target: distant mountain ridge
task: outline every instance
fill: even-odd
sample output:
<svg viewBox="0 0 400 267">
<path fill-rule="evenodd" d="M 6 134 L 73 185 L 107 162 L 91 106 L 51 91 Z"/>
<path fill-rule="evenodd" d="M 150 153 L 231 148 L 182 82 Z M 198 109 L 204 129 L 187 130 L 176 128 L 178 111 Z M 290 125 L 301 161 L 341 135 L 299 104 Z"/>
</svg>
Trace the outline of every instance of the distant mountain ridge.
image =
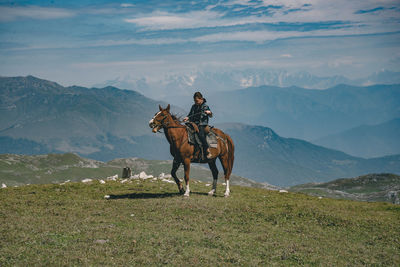
<svg viewBox="0 0 400 267">
<path fill-rule="evenodd" d="M 216 125 L 230 135 L 235 143 L 235 164 L 233 172 L 239 175 L 249 177 L 257 181 L 267 181 L 268 183 L 280 186 L 290 186 L 303 183 L 312 182 L 325 182 L 336 178 L 345 177 L 353 177 L 369 173 L 388 172 L 400 174 L 400 155 L 369 159 L 365 159 L 351 156 L 340 151 L 330 149 L 315 145 L 303 140 L 291 138 L 284 138 L 275 133 L 272 129 L 260 126 L 252 126 L 234 123 Z"/>
<path fill-rule="evenodd" d="M 270 86 L 252 87 L 240 90 L 212 94 L 208 98 L 209 105 L 213 107 L 215 118 L 219 122 L 228 122 L 232 121 L 266 126 L 272 128 L 283 136 L 312 140 L 336 133 L 364 124 L 378 124 L 400 117 L 400 85 L 377 85 L 365 87 L 358 87 L 347 85 L 340 85 L 326 90 L 312 90 L 295 87 L 287 87 L 283 88 Z"/>
<path fill-rule="evenodd" d="M 329 148 L 336 149 L 355 156 L 370 158 L 373 157 L 378 157 L 386 155 L 397 154 L 400 152 L 400 117 L 381 124 L 375 125 L 364 125 L 350 129 L 340 133 L 324 137 L 313 141 L 313 143 L 324 146 Z"/>
<path fill-rule="evenodd" d="M 213 93 L 217 91 L 226 91 L 237 90 L 249 87 L 269 86 L 286 87 L 295 86 L 310 89 L 327 89 L 341 84 L 345 84 L 357 86 L 364 86 L 378 84 L 400 84 L 400 72 L 395 72 L 387 70 L 382 70 L 362 78 L 356 79 L 351 79 L 338 75 L 323 77 L 311 74 L 305 71 L 299 72 L 292 72 L 285 70 L 275 70 L 250 68 L 243 70 L 209 71 L 193 71 L 189 73 L 181 74 L 170 74 L 156 80 L 152 77 L 140 77 L 132 75 L 128 75 L 105 81 L 93 86 L 98 87 L 114 86 L 120 88 L 135 90 L 140 92 L 152 98 L 160 99 L 171 102 L 178 105 L 183 98 L 189 96 L 195 91 L 200 90 L 207 94 Z"/>
</svg>

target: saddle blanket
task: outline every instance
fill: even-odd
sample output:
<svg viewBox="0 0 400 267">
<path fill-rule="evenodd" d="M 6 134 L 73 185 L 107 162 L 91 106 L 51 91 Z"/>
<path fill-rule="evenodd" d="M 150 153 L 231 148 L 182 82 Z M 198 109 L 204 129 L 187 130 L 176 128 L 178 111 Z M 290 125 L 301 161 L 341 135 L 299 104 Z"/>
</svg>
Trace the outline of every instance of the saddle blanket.
<svg viewBox="0 0 400 267">
<path fill-rule="evenodd" d="M 202 143 L 199 137 L 197 132 L 194 131 L 191 127 L 187 126 L 186 125 L 188 134 L 188 140 L 190 144 L 197 145 L 202 145 Z M 211 126 L 210 128 L 210 132 L 207 134 L 206 139 L 209 146 L 209 147 L 213 148 L 217 148 L 218 144 L 217 137 L 215 133 L 213 131 Z"/>
</svg>

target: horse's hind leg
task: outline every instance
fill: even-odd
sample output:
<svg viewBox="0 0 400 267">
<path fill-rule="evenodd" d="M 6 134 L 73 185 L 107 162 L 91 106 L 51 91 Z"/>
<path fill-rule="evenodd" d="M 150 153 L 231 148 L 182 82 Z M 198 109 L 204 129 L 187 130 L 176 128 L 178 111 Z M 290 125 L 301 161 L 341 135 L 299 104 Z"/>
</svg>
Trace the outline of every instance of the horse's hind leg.
<svg viewBox="0 0 400 267">
<path fill-rule="evenodd" d="M 184 194 L 185 197 L 189 197 L 190 192 L 189 183 L 190 166 L 191 160 L 187 158 L 186 160 L 185 158 L 183 165 L 184 163 L 184 176 L 186 184 L 186 190 Z"/>
<path fill-rule="evenodd" d="M 229 180 L 231 173 L 231 171 L 229 167 L 228 161 L 228 157 L 226 156 L 220 156 L 219 158 L 224 171 L 225 182 L 226 184 L 226 189 L 224 195 L 226 197 L 228 197 L 230 195 Z"/>
<path fill-rule="evenodd" d="M 218 170 L 216 165 L 216 161 L 214 160 L 208 163 L 212 173 L 213 177 L 213 183 L 212 190 L 208 193 L 210 196 L 214 196 L 216 192 L 217 183 L 218 175 Z"/>
<path fill-rule="evenodd" d="M 171 169 L 171 174 L 175 181 L 178 187 L 180 193 L 183 194 L 184 192 L 184 191 L 181 181 L 177 178 L 176 173 L 176 172 L 178 169 L 181 163 L 178 161 L 174 159 L 173 164 L 172 171 Z"/>
</svg>

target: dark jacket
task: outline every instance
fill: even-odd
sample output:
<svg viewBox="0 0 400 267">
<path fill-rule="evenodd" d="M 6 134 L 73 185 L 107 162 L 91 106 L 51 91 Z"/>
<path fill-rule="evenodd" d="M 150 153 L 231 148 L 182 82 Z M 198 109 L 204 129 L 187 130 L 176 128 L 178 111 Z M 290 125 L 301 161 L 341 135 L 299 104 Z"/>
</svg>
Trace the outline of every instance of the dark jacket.
<svg viewBox="0 0 400 267">
<path fill-rule="evenodd" d="M 211 109 L 209 107 L 206 103 L 206 99 L 204 99 L 203 103 L 200 105 L 193 104 L 190 111 L 188 115 L 189 121 L 196 123 L 198 125 L 208 125 L 209 115 L 208 115 L 204 112 Z"/>
</svg>

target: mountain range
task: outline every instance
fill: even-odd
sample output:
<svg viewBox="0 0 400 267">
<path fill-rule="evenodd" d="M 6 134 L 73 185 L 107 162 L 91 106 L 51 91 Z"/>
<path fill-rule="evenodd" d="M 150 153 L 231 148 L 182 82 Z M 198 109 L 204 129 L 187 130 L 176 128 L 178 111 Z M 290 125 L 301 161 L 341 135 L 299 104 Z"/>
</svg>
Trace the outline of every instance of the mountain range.
<svg viewBox="0 0 400 267">
<path fill-rule="evenodd" d="M 0 78 L 0 153 L 38 154 L 74 152 L 95 160 L 107 161 L 117 158 L 126 158 L 137 157 L 162 160 L 171 159 L 168 143 L 162 134 L 152 134 L 148 126 L 148 121 L 158 110 L 158 105 L 166 106 L 166 103 L 150 99 L 137 92 L 109 87 L 102 88 L 64 87 L 55 83 L 29 76 L 27 77 Z M 351 156 L 342 152 L 315 145 L 303 140 L 282 137 L 269 127 L 263 126 L 254 126 L 237 123 L 216 124 L 231 135 L 236 145 L 236 159 L 233 172 L 244 177 L 280 186 L 286 186 L 310 182 L 323 182 L 342 177 L 352 177 L 373 172 L 400 173 L 400 156 L 365 159 Z M 270 115 L 268 107 L 272 106 L 286 115 L 288 128 L 295 129 L 289 115 L 299 118 L 298 124 L 309 116 L 317 115 L 318 120 L 311 120 L 310 125 L 316 127 L 315 122 L 335 122 L 335 108 L 343 110 L 337 120 L 352 116 L 347 124 L 356 123 L 357 113 L 361 122 L 369 114 L 377 120 L 383 117 L 390 117 L 399 112 L 398 103 L 398 86 L 375 86 L 363 88 L 347 86 L 338 87 L 322 91 L 291 88 L 259 87 L 218 95 L 209 102 L 221 100 L 212 107 L 216 117 L 226 116 L 233 121 L 239 121 L 247 118 L 247 123 L 252 125 L 256 117 L 263 123 L 261 114 Z M 173 113 L 186 114 L 183 109 L 173 106 Z M 284 105 L 285 96 L 288 105 Z M 266 105 L 265 110 L 259 108 Z M 325 128 L 326 123 L 319 128 Z"/>
<path fill-rule="evenodd" d="M 56 83 L 36 78 L 32 76 L 25 77 L 0 78 L 0 140 L 2 144 L 3 150 L 11 146 L 15 149 L 9 152 L 18 153 L 26 153 L 26 150 L 36 151 L 40 153 L 59 152 L 74 152 L 100 159 L 108 159 L 119 156 L 112 151 L 135 151 L 142 156 L 151 158 L 152 153 L 159 152 L 153 147 L 144 147 L 144 143 L 162 144 L 161 138 L 149 134 L 148 121 L 158 109 L 159 104 L 166 106 L 166 103 L 150 99 L 134 91 L 128 90 L 121 90 L 113 87 L 97 88 L 87 88 L 75 86 L 69 87 L 64 87 Z M 178 108 L 173 106 L 173 110 L 181 110 Z M 168 152 L 162 155 L 167 156 Z"/>
<path fill-rule="evenodd" d="M 400 117 L 400 85 L 376 85 L 364 87 L 359 87 L 347 85 L 340 85 L 324 90 L 313 90 L 296 87 L 284 87 L 286 88 L 268 86 L 254 87 L 227 92 L 215 93 L 208 98 L 209 105 L 213 107 L 215 119 L 221 122 L 239 122 L 266 126 L 273 129 L 282 136 L 299 138 L 311 141 L 329 135 L 337 133 L 365 124 L 379 124 Z"/>
<path fill-rule="evenodd" d="M 260 182 L 265 181 L 271 184 L 281 186 L 288 186 L 310 182 L 324 182 L 343 177 L 353 177 L 370 173 L 387 172 L 400 174 L 400 155 L 396 155 L 377 158 L 367 159 L 351 156 L 343 152 L 322 147 L 303 140 L 291 138 L 284 138 L 275 133 L 272 129 L 260 126 L 252 126 L 234 123 L 217 125 L 231 136 L 235 143 L 235 164 L 233 172 L 241 176 L 248 177 Z"/>
<path fill-rule="evenodd" d="M 347 84 L 357 86 L 362 86 L 378 84 L 400 84 L 400 72 L 395 72 L 387 70 L 382 70 L 362 78 L 350 79 L 340 75 L 321 77 L 304 71 L 300 72 L 290 72 L 286 70 L 274 70 L 249 68 L 244 70 L 229 70 L 223 71 L 199 70 L 184 74 L 168 74 L 160 78 L 136 76 L 132 74 L 104 81 L 93 86 L 100 87 L 112 86 L 120 88 L 135 90 L 149 97 L 166 101 L 179 105 L 184 98 L 191 95 L 195 91 L 199 91 L 209 94 L 220 91 L 226 91 L 237 90 L 249 87 L 269 86 L 284 87 L 288 87 L 295 86 L 310 89 L 327 89 L 342 84 Z"/>
<path fill-rule="evenodd" d="M 400 117 L 386 122 L 375 125 L 362 125 L 337 134 L 335 134 L 311 141 L 314 143 L 326 147 L 342 151 L 355 156 L 371 158 L 394 154 L 398 154 L 400 150 Z"/>
</svg>

